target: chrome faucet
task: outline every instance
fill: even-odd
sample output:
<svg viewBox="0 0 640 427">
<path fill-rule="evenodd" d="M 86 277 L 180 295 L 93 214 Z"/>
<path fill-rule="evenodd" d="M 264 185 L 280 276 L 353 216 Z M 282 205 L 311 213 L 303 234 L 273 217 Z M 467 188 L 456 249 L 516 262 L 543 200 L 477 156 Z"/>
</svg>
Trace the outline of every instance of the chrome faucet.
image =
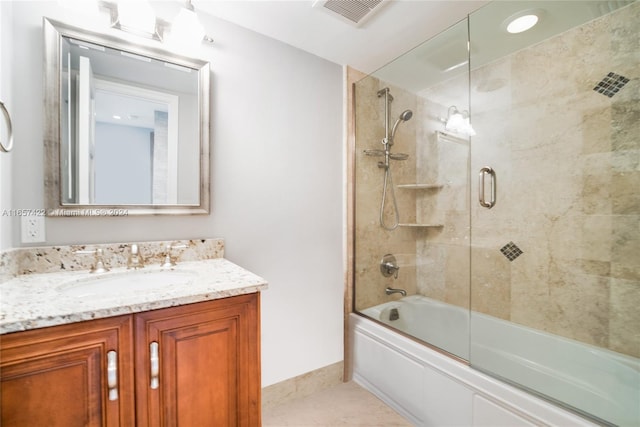
<svg viewBox="0 0 640 427">
<path fill-rule="evenodd" d="M 407 295 L 406 291 L 402 289 L 398 289 L 389 287 L 388 286 L 385 290 L 386 295 L 391 295 L 397 293 L 402 294 L 400 295 L 405 296 Z"/>
<path fill-rule="evenodd" d="M 79 250 L 74 252 L 77 254 L 95 254 L 95 265 L 91 266 L 90 273 L 104 273 L 109 271 L 109 268 L 105 266 L 104 259 L 104 252 L 102 248 L 98 248 L 94 250 Z"/>
<path fill-rule="evenodd" d="M 137 244 L 130 244 L 130 252 L 127 263 L 127 268 L 131 268 L 136 269 L 144 267 L 144 260 L 140 252 L 139 248 Z"/>
</svg>

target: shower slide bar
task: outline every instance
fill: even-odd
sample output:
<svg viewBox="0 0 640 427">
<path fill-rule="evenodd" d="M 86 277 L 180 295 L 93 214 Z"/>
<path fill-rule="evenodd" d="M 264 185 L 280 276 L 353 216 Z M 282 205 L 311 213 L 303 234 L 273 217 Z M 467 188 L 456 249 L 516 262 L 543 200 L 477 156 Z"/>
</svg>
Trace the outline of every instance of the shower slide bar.
<svg viewBox="0 0 640 427">
<path fill-rule="evenodd" d="M 5 152 L 10 152 L 13 147 L 13 137 L 12 124 L 11 119 L 9 113 L 6 108 L 4 103 L 0 99 L 0 109 L 4 117 L 6 123 L 8 135 L 8 140 L 5 146 L 0 139 L 0 151 Z"/>
<path fill-rule="evenodd" d="M 386 230 L 390 231 L 396 229 L 399 224 L 399 212 L 396 199 L 392 177 L 390 160 L 407 160 L 410 155 L 402 153 L 392 153 L 391 148 L 394 143 L 394 138 L 399 125 L 410 120 L 413 114 L 411 110 L 404 110 L 395 122 L 391 128 L 390 124 L 391 104 L 393 98 L 387 86 L 376 93 L 378 98 L 384 97 L 385 135 L 381 142 L 383 146 L 384 150 L 365 150 L 365 154 L 369 156 L 384 156 L 384 161 L 378 162 L 378 167 L 385 170 L 384 175 L 382 195 L 379 217 L 380 226 Z M 388 189 L 393 205 L 393 223 L 389 225 L 385 222 L 384 213 Z"/>
<path fill-rule="evenodd" d="M 496 200 L 496 175 L 494 170 L 490 167 L 482 167 L 479 172 L 479 202 L 481 206 L 490 209 L 495 206 Z M 485 202 L 485 176 L 488 175 L 491 177 L 491 198 L 489 202 Z"/>
</svg>

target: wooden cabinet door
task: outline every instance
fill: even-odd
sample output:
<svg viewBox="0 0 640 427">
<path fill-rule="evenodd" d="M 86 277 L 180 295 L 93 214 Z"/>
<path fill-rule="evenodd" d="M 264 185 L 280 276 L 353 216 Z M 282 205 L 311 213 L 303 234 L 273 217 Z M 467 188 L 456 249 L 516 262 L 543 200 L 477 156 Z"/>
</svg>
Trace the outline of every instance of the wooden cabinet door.
<svg viewBox="0 0 640 427">
<path fill-rule="evenodd" d="M 260 400 L 259 293 L 136 314 L 136 366 L 137 372 L 136 397 L 138 426 L 205 427 L 260 426 Z M 158 355 L 157 388 L 152 388 L 152 351 L 150 345 L 157 343 Z"/>
<path fill-rule="evenodd" d="M 133 316 L 121 316 L 111 318 L 8 334 L 0 336 L 0 426 L 5 427 L 32 427 L 36 426 L 59 427 L 109 427 L 134 425 L 133 366 Z M 115 370 L 117 400 L 109 400 L 108 367 L 107 354 L 115 350 Z"/>
</svg>

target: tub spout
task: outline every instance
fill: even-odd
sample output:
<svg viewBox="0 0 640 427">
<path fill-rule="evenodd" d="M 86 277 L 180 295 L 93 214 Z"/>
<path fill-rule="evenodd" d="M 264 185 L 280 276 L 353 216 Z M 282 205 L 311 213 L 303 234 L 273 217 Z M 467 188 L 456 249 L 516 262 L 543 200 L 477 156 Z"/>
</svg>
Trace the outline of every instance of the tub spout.
<svg viewBox="0 0 640 427">
<path fill-rule="evenodd" d="M 391 295 L 396 293 L 400 293 L 402 296 L 406 296 L 407 295 L 406 291 L 402 289 L 399 289 L 388 287 L 384 290 L 387 295 Z"/>
</svg>

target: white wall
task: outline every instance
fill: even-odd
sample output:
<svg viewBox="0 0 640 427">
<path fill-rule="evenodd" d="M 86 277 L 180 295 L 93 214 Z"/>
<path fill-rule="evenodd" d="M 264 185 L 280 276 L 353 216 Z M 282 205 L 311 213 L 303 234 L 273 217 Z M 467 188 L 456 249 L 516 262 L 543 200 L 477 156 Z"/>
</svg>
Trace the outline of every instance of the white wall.
<svg viewBox="0 0 640 427">
<path fill-rule="evenodd" d="M 11 31 L 12 30 L 11 15 L 11 2 L 0 2 L 0 59 L 0 98 L 8 109 L 10 114 L 13 114 L 12 105 L 12 101 L 10 57 L 11 53 L 10 49 L 12 36 Z M 7 153 L 0 152 L 0 251 L 11 248 L 13 245 L 11 228 L 12 222 L 11 216 L 3 215 L 3 211 L 12 208 L 11 197 L 12 192 L 11 183 L 11 168 L 13 156 L 13 152 Z M 3 143 L 7 144 L 7 129 L 4 123 L 0 127 L 0 137 Z"/>
<path fill-rule="evenodd" d="M 203 22 L 216 43 L 203 49 L 203 58 L 212 61 L 211 159 L 212 215 L 206 216 L 104 218 L 46 218 L 47 245 L 58 244 L 222 237 L 226 242 L 226 258 L 268 279 L 270 287 L 262 296 L 262 321 L 263 385 L 268 385 L 342 360 L 342 299 L 343 293 L 342 230 L 342 67 L 276 41 L 214 18 L 204 17 Z M 60 9 L 56 1 L 42 2 L 13 2 L 13 16 L 15 48 L 12 64 L 14 99 L 14 122 L 17 136 L 25 147 L 15 152 L 12 181 L 14 208 L 42 208 L 44 203 L 43 185 L 42 42 L 41 23 L 43 15 L 60 20 L 84 22 Z M 15 226 L 13 236 L 19 242 L 19 228 Z M 6 63 L 7 52 L 2 51 L 2 64 Z"/>
</svg>

